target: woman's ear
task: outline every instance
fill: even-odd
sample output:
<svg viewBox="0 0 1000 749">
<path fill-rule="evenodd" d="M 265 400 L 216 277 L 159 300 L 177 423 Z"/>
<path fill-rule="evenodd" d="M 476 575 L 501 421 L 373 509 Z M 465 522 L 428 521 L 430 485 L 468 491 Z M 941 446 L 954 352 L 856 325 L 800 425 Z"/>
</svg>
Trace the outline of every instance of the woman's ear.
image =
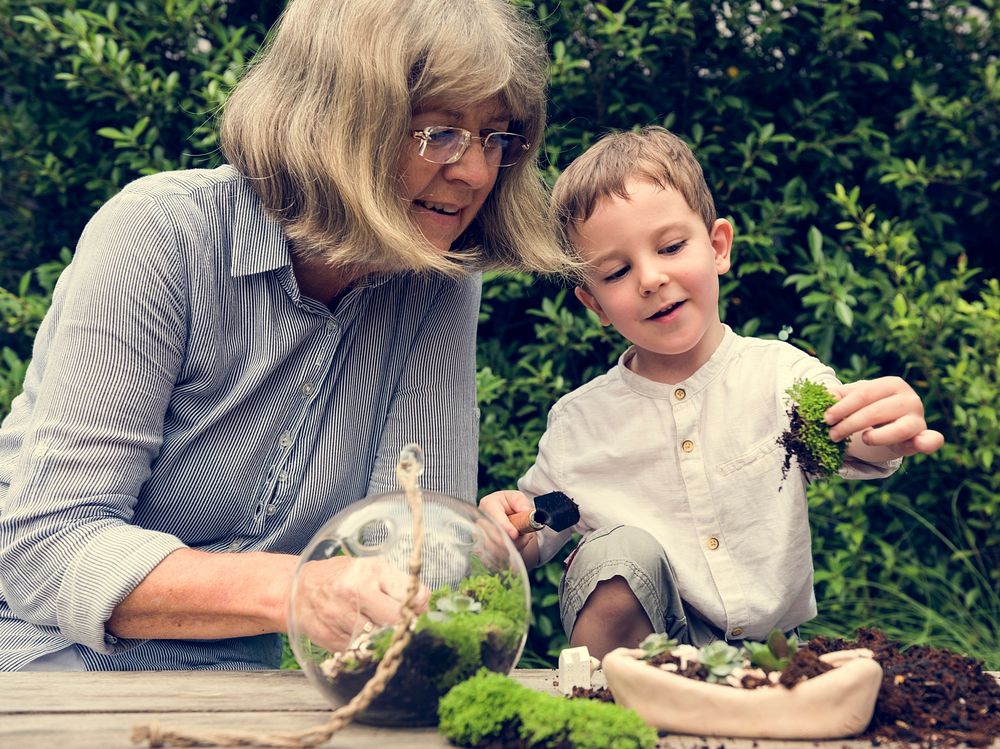
<svg viewBox="0 0 1000 749">
<path fill-rule="evenodd" d="M 715 264 L 718 275 L 723 275 L 731 268 L 731 251 L 734 234 L 733 226 L 725 219 L 720 218 L 715 221 L 710 232 L 710 239 L 715 255 Z"/>
<path fill-rule="evenodd" d="M 574 293 L 578 300 L 597 315 L 602 325 L 610 325 L 610 320 L 605 314 L 600 304 L 597 300 L 585 287 L 578 286 L 574 288 Z"/>
</svg>

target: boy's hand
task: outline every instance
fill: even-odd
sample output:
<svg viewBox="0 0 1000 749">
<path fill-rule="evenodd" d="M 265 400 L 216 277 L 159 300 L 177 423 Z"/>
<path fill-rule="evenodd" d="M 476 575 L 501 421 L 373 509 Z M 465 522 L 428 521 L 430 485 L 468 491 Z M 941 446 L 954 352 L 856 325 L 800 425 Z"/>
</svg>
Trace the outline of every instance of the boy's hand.
<svg viewBox="0 0 1000 749">
<path fill-rule="evenodd" d="M 534 504 L 520 491 L 512 490 L 501 490 L 485 496 L 480 500 L 479 508 L 497 522 L 510 538 L 520 553 L 527 561 L 526 552 L 529 546 L 536 544 L 535 533 L 521 534 L 515 526 L 509 521 L 508 516 L 521 512 L 534 510 Z"/>
<path fill-rule="evenodd" d="M 865 380 L 828 388 L 838 401 L 826 411 L 825 420 L 831 426 L 829 437 L 836 442 L 853 436 L 849 452 L 867 460 L 872 460 L 871 452 L 853 449 L 858 442 L 873 448 L 886 450 L 894 457 L 910 456 L 919 453 L 929 454 L 939 449 L 945 440 L 941 433 L 927 428 L 922 402 L 912 387 L 899 377 L 887 376 L 871 380 Z"/>
</svg>

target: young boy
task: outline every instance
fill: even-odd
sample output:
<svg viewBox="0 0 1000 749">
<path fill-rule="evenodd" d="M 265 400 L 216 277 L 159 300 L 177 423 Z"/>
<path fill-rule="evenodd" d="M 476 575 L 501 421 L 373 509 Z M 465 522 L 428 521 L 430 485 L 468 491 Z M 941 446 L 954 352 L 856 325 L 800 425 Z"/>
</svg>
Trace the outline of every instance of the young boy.
<svg viewBox="0 0 1000 749">
<path fill-rule="evenodd" d="M 585 645 L 598 658 L 617 646 L 633 646 L 655 630 L 699 646 L 715 639 L 764 639 L 773 628 L 789 631 L 816 615 L 806 493 L 808 478 L 794 463 L 786 477 L 778 437 L 788 426 L 785 390 L 800 378 L 825 385 L 840 400 L 825 413 L 832 440 L 850 439 L 842 477 L 880 479 L 897 470 L 903 456 L 936 451 L 943 442 L 942 434 L 927 429 L 920 399 L 905 381 L 891 376 L 842 386 L 830 368 L 788 343 L 739 336 L 719 320 L 719 277 L 730 269 L 733 228 L 717 215 L 698 160 L 681 140 L 659 126 L 607 136 L 566 169 L 554 187 L 553 206 L 565 244 L 585 265 L 585 283 L 574 290 L 579 300 L 633 344 L 610 371 L 560 399 L 551 410 L 535 463 L 518 483 L 519 491 L 500 491 L 483 498 L 480 507 L 504 526 L 530 567 L 550 560 L 576 530 L 584 537 L 567 562 L 560 588 L 560 614 L 572 646 Z M 528 498 L 557 489 L 576 499 L 582 518 L 573 528 L 520 535 L 506 516 L 533 508 Z"/>
</svg>

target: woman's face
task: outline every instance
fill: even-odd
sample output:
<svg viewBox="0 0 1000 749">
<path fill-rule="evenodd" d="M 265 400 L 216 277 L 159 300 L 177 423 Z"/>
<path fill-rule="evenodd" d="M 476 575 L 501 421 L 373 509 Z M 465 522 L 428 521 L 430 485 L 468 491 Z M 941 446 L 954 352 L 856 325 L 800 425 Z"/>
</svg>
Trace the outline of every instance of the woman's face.
<svg viewBox="0 0 1000 749">
<path fill-rule="evenodd" d="M 425 238 L 443 253 L 448 252 L 458 237 L 469 227 L 496 182 L 499 167 L 487 164 L 480 141 L 473 139 L 460 159 L 450 164 L 431 163 L 419 155 L 420 141 L 411 137 L 404 144 L 400 167 L 403 198 L 408 201 L 411 214 Z M 420 130 L 433 126 L 461 127 L 480 139 L 492 132 L 508 130 L 510 116 L 497 100 L 492 101 L 459 110 L 450 105 L 438 105 L 433 102 L 412 113 L 410 130 Z"/>
</svg>

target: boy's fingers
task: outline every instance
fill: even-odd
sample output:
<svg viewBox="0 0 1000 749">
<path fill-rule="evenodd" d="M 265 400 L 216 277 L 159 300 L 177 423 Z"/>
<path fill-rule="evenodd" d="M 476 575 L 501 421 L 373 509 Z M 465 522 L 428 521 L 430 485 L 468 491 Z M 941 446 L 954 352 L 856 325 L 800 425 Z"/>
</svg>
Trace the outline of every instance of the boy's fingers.
<svg viewBox="0 0 1000 749">
<path fill-rule="evenodd" d="M 912 392 L 895 392 L 890 395 L 876 399 L 861 398 L 853 399 L 854 393 L 845 397 L 844 401 L 850 400 L 842 414 L 834 410 L 840 403 L 830 407 L 825 416 L 827 423 L 831 424 L 830 437 L 836 442 L 857 432 L 871 428 L 879 428 L 896 423 L 906 424 L 912 431 L 901 439 L 907 439 L 927 427 L 923 420 L 923 409 L 919 398 Z M 845 410 L 853 404 L 857 404 L 855 410 Z M 880 440 L 877 444 L 890 444 Z"/>
<path fill-rule="evenodd" d="M 929 454 L 934 452 L 941 448 L 944 443 L 944 435 L 936 430 L 926 429 L 912 439 L 913 446 L 916 453 Z"/>
<path fill-rule="evenodd" d="M 876 427 L 864 429 L 861 435 L 861 439 L 867 446 L 902 446 L 924 431 L 927 427 L 922 418 L 912 414 L 908 414 L 895 420 Z"/>
<path fill-rule="evenodd" d="M 825 418 L 828 424 L 835 424 L 866 407 L 885 401 L 889 402 L 899 409 L 894 416 L 888 412 L 884 413 L 884 421 L 888 421 L 903 413 L 910 412 L 923 413 L 922 404 L 918 395 L 900 377 L 889 376 L 870 380 L 864 380 L 829 388 L 830 392 L 840 399 L 826 411 Z M 881 422 L 873 421 L 863 426 L 871 426 Z"/>
</svg>

